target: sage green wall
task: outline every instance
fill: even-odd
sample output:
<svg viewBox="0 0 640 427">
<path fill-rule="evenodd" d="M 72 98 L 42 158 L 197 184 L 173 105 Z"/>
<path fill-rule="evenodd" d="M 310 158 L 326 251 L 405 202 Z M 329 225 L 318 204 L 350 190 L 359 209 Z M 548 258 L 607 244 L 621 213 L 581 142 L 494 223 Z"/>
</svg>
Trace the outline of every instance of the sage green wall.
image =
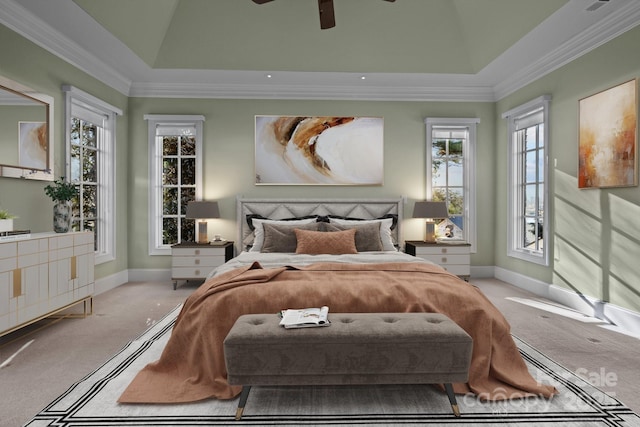
<svg viewBox="0 0 640 427">
<path fill-rule="evenodd" d="M 143 114 L 203 114 L 206 118 L 204 132 L 205 198 L 220 200 L 222 218 L 211 223 L 211 228 L 229 239 L 235 239 L 235 199 L 238 194 L 248 197 L 331 197 L 350 198 L 407 196 L 410 200 L 405 206 L 405 218 L 409 217 L 414 200 L 424 197 L 425 179 L 425 117 L 479 117 L 476 182 L 478 191 L 478 253 L 472 256 L 473 266 L 496 266 L 640 312 L 640 270 L 635 267 L 640 257 L 640 187 L 581 190 L 577 188 L 577 137 L 578 103 L 580 99 L 638 76 L 640 72 L 640 56 L 635 54 L 640 41 L 640 28 L 634 29 L 496 103 L 455 103 L 172 99 L 127 98 L 0 24 L 0 74 L 53 97 L 55 105 L 54 133 L 56 177 L 64 175 L 64 97 L 60 86 L 71 84 L 123 110 L 124 114 L 117 122 L 116 170 L 117 260 L 96 267 L 96 277 L 101 278 L 133 268 L 169 268 L 168 256 L 148 256 L 148 157 L 147 124 L 143 119 Z M 253 121 L 256 114 L 362 115 L 380 116 L 385 118 L 385 181 L 383 186 L 362 187 L 322 186 L 255 186 L 253 182 Z M 506 257 L 507 149 L 506 122 L 500 117 L 503 112 L 544 94 L 552 94 L 550 138 L 551 175 L 550 180 L 552 198 L 548 211 L 552 213 L 551 266 L 545 267 Z M 15 226 L 38 232 L 51 230 L 52 203 L 44 194 L 45 182 L 0 177 L 0 206 L 19 216 Z M 413 239 L 422 237 L 421 220 L 406 219 L 404 238 Z"/>
<path fill-rule="evenodd" d="M 130 269 L 169 268 L 168 256 L 148 256 L 148 159 L 147 124 L 143 119 L 143 114 L 201 114 L 205 116 L 205 198 L 220 200 L 223 219 L 212 221 L 211 227 L 227 238 L 235 239 L 235 197 L 240 194 L 249 197 L 334 197 L 347 198 L 408 196 L 409 201 L 405 206 L 405 218 L 409 218 L 413 201 L 424 196 L 425 134 L 424 117 L 477 117 L 481 119 L 478 131 L 477 187 L 478 191 L 478 253 L 472 256 L 473 266 L 496 266 L 589 295 L 640 312 L 640 272 L 633 267 L 640 255 L 640 232 L 635 220 L 640 212 L 640 189 L 630 188 L 577 190 L 577 104 L 579 99 L 640 75 L 640 57 L 624 52 L 634 52 L 640 40 L 640 28 L 636 28 L 496 103 L 456 103 L 242 100 L 128 98 L 38 47 L 5 27 L 0 26 L 0 56 L 13 60 L 0 62 L 0 74 L 52 96 L 55 103 L 54 131 L 56 176 L 64 172 L 63 113 L 64 98 L 60 85 L 71 84 L 123 109 L 125 115 L 118 118 L 116 158 L 117 260 L 97 267 L 96 276 L 100 278 Z M 253 121 L 256 114 L 367 115 L 385 117 L 385 181 L 383 186 L 362 187 L 320 186 L 255 186 L 253 182 Z M 552 266 L 544 267 L 506 257 L 507 143 L 506 123 L 500 116 L 504 111 L 544 94 L 552 94 L 550 147 L 552 200 L 548 209 L 552 214 Z M 0 206 L 20 215 L 15 227 L 31 229 L 35 232 L 51 230 L 52 203 L 43 193 L 46 182 L 0 178 Z M 406 219 L 404 237 L 409 239 L 422 237 L 421 220 Z"/>
<path fill-rule="evenodd" d="M 579 190 L 577 182 L 578 100 L 637 77 L 640 73 L 640 56 L 635 54 L 640 43 L 640 26 L 593 51 L 496 103 L 496 118 L 498 163 L 495 212 L 499 224 L 506 224 L 507 174 L 507 138 L 506 121 L 500 118 L 503 112 L 544 94 L 552 94 L 550 113 L 550 135 L 551 205 L 547 210 L 552 213 L 551 267 L 543 267 L 506 257 L 506 226 L 496 227 L 495 262 L 497 266 L 510 270 L 636 311 L 640 311 L 640 270 L 637 266 L 640 259 L 640 187 Z"/>
<path fill-rule="evenodd" d="M 130 101 L 130 129 L 131 193 L 129 214 L 131 231 L 129 240 L 130 268 L 169 268 L 170 262 L 167 256 L 148 256 L 148 152 L 147 123 L 143 119 L 144 114 L 203 114 L 206 119 L 204 127 L 204 199 L 219 201 L 222 219 L 210 221 L 210 231 L 236 241 L 236 196 L 279 198 L 287 197 L 322 198 L 409 197 L 405 208 L 405 218 L 410 218 L 414 201 L 425 197 L 425 117 L 478 117 L 481 121 L 478 127 L 477 174 L 478 200 L 478 253 L 472 256 L 473 265 L 493 265 L 494 223 L 493 195 L 495 162 L 494 148 L 495 122 L 493 103 L 444 103 L 266 100 L 154 99 L 136 98 Z M 384 118 L 384 186 L 255 186 L 254 181 L 254 115 L 290 115 L 294 114 L 315 115 L 375 116 Z M 422 239 L 424 223 L 420 220 L 409 219 L 404 222 L 404 237 L 408 239 Z"/>
<path fill-rule="evenodd" d="M 95 96 L 123 110 L 124 114 L 117 119 L 116 175 L 116 207 L 117 223 L 116 246 L 116 260 L 96 266 L 96 279 L 127 270 L 128 266 L 127 239 L 128 234 L 127 201 L 128 177 L 127 144 L 128 123 L 127 104 L 128 98 L 44 50 L 0 24 L 0 75 L 32 88 L 54 98 L 54 118 L 52 138 L 54 142 L 54 156 L 55 176 L 59 177 L 65 175 L 64 108 L 64 95 L 61 89 L 63 84 L 70 84 Z M 15 228 L 29 229 L 33 232 L 43 232 L 52 231 L 53 202 L 44 194 L 44 186 L 49 182 L 0 177 L 0 206 L 19 216 L 14 223 Z"/>
</svg>

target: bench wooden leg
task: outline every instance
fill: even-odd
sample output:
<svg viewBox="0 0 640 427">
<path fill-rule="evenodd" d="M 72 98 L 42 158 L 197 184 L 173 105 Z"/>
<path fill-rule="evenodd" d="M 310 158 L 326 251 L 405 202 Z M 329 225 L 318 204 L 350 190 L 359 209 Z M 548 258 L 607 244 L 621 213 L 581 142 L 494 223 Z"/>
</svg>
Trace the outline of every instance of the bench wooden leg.
<svg viewBox="0 0 640 427">
<path fill-rule="evenodd" d="M 246 404 L 251 387 L 252 386 L 243 386 L 240 397 L 236 413 L 235 418 L 236 421 L 240 420 L 243 414 L 244 408 Z"/>
<path fill-rule="evenodd" d="M 455 416 L 460 418 L 460 413 L 456 398 L 452 387 L 451 383 L 445 383 L 444 386 L 448 396 L 451 405 Z"/>
</svg>

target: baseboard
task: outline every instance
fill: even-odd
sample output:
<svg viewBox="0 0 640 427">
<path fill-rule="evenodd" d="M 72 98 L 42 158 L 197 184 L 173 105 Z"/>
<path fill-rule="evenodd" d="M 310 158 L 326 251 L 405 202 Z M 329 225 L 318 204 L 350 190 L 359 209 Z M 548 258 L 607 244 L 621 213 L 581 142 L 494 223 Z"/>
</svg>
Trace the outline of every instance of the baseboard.
<svg viewBox="0 0 640 427">
<path fill-rule="evenodd" d="M 129 276 L 127 270 L 125 270 L 102 278 L 100 278 L 95 280 L 95 286 L 94 295 L 97 295 L 107 291 L 115 288 L 129 281 Z"/>
<path fill-rule="evenodd" d="M 631 335 L 637 336 L 640 329 L 640 313 L 582 294 L 551 284 L 508 270 L 498 267 L 494 267 L 494 277 L 498 279 L 530 292 L 534 294 L 564 305 L 586 315 L 600 319 L 618 327 Z"/>
<path fill-rule="evenodd" d="M 94 296 L 115 288 L 128 282 L 141 281 L 171 282 L 171 269 L 129 269 L 101 278 L 97 279 L 96 278 Z"/>
</svg>

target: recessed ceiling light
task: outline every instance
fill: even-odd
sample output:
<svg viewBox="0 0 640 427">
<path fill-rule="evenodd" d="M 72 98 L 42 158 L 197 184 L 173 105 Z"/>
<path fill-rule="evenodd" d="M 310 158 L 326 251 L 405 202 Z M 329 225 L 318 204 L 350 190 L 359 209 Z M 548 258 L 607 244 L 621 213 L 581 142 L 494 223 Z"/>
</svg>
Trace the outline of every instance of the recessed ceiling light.
<svg viewBox="0 0 640 427">
<path fill-rule="evenodd" d="M 266 74 L 267 79 L 268 78 L 272 78 L 272 74 Z"/>
<path fill-rule="evenodd" d="M 365 77 L 364 75 L 360 77 L 361 80 L 365 80 L 366 79 L 366 75 Z"/>
</svg>

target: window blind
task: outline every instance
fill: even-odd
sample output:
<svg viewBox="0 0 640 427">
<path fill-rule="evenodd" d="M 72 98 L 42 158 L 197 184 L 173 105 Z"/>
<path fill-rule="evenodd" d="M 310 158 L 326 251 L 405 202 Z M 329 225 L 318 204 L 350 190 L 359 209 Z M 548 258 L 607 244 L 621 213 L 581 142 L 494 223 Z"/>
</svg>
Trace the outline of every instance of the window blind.
<svg viewBox="0 0 640 427">
<path fill-rule="evenodd" d="M 105 127 L 105 123 L 108 121 L 109 117 L 86 104 L 77 102 L 72 102 L 71 107 L 71 116 L 87 122 L 89 122 L 100 127 Z"/>
<path fill-rule="evenodd" d="M 515 130 L 519 130 L 528 128 L 537 125 L 544 123 L 544 111 L 543 106 L 539 108 L 521 116 L 514 118 Z"/>
</svg>

